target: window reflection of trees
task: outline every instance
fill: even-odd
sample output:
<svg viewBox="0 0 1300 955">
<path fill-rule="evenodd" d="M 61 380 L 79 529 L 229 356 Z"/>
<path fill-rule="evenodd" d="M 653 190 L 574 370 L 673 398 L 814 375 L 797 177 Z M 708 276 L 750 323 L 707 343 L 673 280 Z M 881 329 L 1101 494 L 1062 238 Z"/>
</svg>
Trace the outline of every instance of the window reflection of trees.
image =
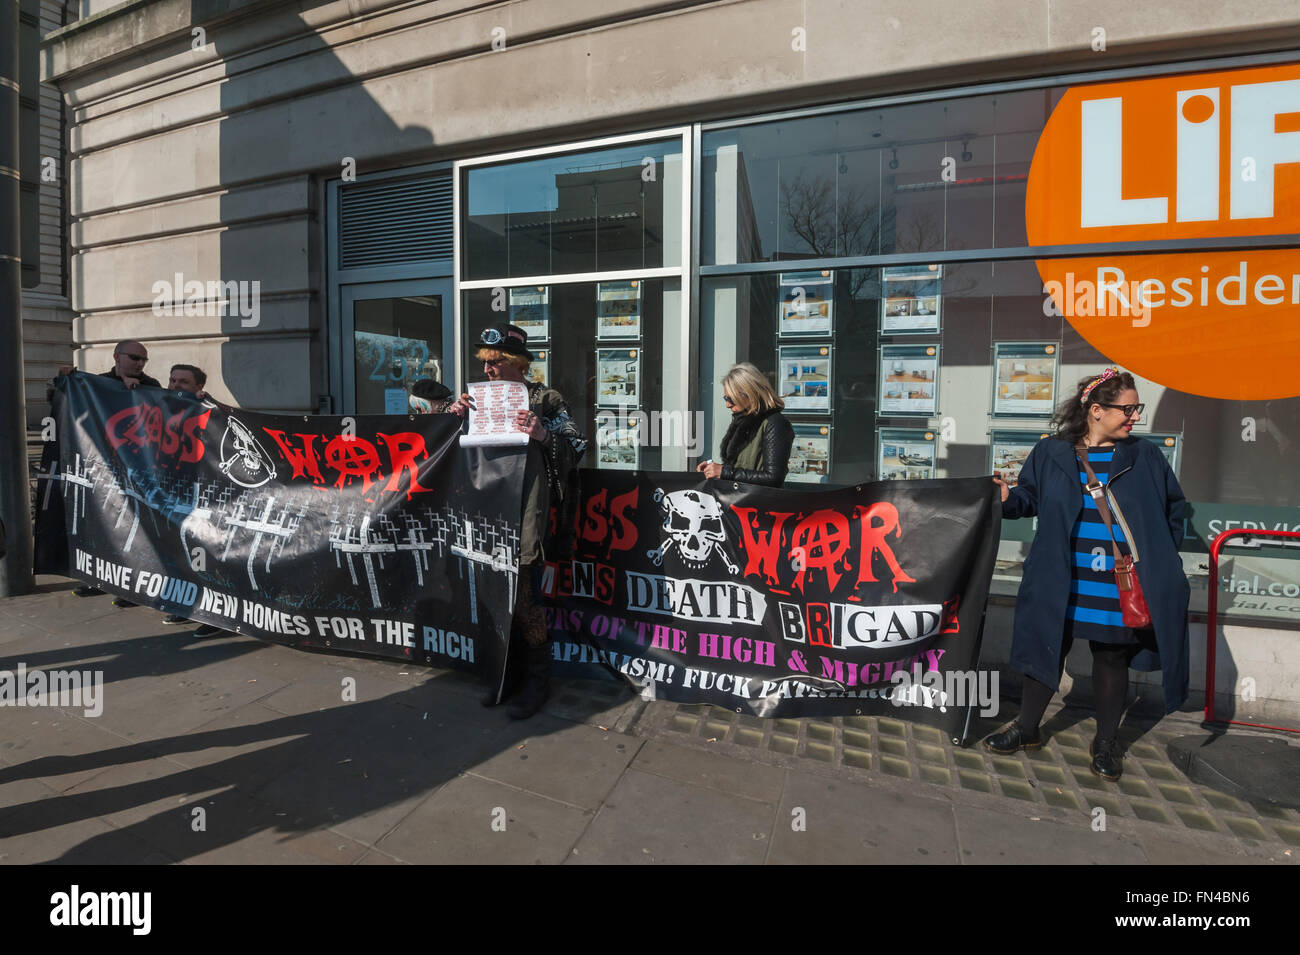
<svg viewBox="0 0 1300 955">
<path fill-rule="evenodd" d="M 783 206 L 789 230 L 805 243 L 813 256 L 824 257 L 873 254 L 878 248 L 881 234 L 880 207 L 864 189 L 852 185 L 837 189 L 836 183 L 825 176 L 808 177 L 801 171 L 795 178 L 781 182 Z"/>
<path fill-rule="evenodd" d="M 804 243 L 809 258 L 827 258 L 892 253 L 925 253 L 944 248 L 943 228 L 933 210 L 909 208 L 900 227 L 896 207 L 873 201 L 873 191 L 857 185 L 838 183 L 826 175 L 810 175 L 802 169 L 798 174 L 781 182 L 780 188 L 786 229 Z M 869 271 L 854 269 L 849 274 L 849 295 L 857 300 L 867 286 Z M 945 284 L 945 293 L 957 293 L 964 289 Z"/>
</svg>

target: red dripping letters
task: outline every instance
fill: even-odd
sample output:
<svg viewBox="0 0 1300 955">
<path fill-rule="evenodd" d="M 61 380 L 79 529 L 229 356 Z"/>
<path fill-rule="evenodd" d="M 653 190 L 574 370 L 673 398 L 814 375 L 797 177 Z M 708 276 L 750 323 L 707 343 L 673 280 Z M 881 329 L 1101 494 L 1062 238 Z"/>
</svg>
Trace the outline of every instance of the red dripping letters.
<svg viewBox="0 0 1300 955">
<path fill-rule="evenodd" d="M 292 469 L 292 479 L 310 478 L 316 484 L 326 484 L 321 465 L 334 472 L 333 486 L 341 489 L 359 478 L 364 492 L 384 477 L 383 459 L 375 443 L 359 436 L 335 435 L 318 450 L 316 442 L 319 437 L 324 443 L 324 435 L 297 433 L 289 437 L 283 430 L 263 429 L 273 440 Z M 415 494 L 431 490 L 419 483 L 419 462 L 429 459 L 423 436 L 414 432 L 401 432 L 393 434 L 377 433 L 376 437 L 386 451 L 389 464 L 387 480 L 382 489 L 385 493 L 403 492 L 403 474 L 408 478 L 404 491 L 408 501 Z"/>
<path fill-rule="evenodd" d="M 129 406 L 117 412 L 108 419 L 105 426 L 105 436 L 110 447 L 115 450 L 124 448 L 132 452 L 138 452 L 150 447 L 157 449 L 164 457 L 173 458 L 176 463 L 192 463 L 201 460 L 206 450 L 200 438 L 211 414 L 210 409 L 188 417 L 185 411 L 169 416 L 164 422 L 162 409 L 156 406 L 142 404 Z"/>
<path fill-rule="evenodd" d="M 898 583 L 916 582 L 902 567 L 887 538 L 899 538 L 902 532 L 897 508 L 889 502 L 876 502 L 867 507 L 857 506 L 849 516 L 833 509 L 820 509 L 807 515 L 780 512 L 764 513 L 755 508 L 732 505 L 741 526 L 740 544 L 745 554 L 744 575 L 762 575 L 769 587 L 780 588 L 784 574 L 790 585 L 803 591 L 811 573 L 824 573 L 828 588 L 835 591 L 844 576 L 856 568 L 855 588 L 881 582 L 877 575 L 878 566 L 889 572 L 886 579 L 896 594 Z"/>
</svg>

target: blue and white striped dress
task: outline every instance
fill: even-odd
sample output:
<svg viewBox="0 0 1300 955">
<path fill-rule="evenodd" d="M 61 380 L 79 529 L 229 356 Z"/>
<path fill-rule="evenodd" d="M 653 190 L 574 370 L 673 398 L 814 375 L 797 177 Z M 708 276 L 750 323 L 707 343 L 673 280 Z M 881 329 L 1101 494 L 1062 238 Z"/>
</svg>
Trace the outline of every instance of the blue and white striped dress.
<svg viewBox="0 0 1300 955">
<path fill-rule="evenodd" d="M 1114 574 L 1114 561 L 1110 535 L 1097 507 L 1097 503 L 1083 487 L 1089 478 L 1079 462 L 1080 492 L 1083 498 L 1083 509 L 1071 532 L 1073 563 L 1070 600 L 1067 607 L 1066 636 L 1111 644 L 1136 643 L 1133 632 L 1124 626 Z M 1099 481 L 1106 484 L 1114 452 L 1113 448 L 1089 448 L 1089 461 Z M 1121 525 L 1113 521 L 1114 537 L 1123 555 L 1130 553 Z"/>
</svg>

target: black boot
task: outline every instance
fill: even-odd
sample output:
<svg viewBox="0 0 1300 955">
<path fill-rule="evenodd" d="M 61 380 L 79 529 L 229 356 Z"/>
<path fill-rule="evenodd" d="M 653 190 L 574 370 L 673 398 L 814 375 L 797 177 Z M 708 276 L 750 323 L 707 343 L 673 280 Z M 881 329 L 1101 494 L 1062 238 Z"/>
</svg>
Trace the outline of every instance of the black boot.
<svg viewBox="0 0 1300 955">
<path fill-rule="evenodd" d="M 1103 739 L 1096 736 L 1089 747 L 1092 758 L 1090 768 L 1093 774 L 1109 781 L 1117 781 L 1122 773 L 1122 757 L 1115 738 Z"/>
<path fill-rule="evenodd" d="M 507 712 L 511 719 L 527 719 L 536 713 L 549 697 L 549 683 L 552 656 L 551 641 L 547 640 L 544 644 L 527 647 L 527 681 L 515 700 L 509 705 Z"/>
<path fill-rule="evenodd" d="M 990 752 L 1002 755 L 1011 755 L 1022 749 L 1029 750 L 1038 750 L 1041 746 L 1041 740 L 1037 726 L 1032 732 L 1025 732 L 1017 721 L 1012 723 L 1007 729 L 1000 733 L 988 737 L 984 742 L 985 748 Z"/>
</svg>

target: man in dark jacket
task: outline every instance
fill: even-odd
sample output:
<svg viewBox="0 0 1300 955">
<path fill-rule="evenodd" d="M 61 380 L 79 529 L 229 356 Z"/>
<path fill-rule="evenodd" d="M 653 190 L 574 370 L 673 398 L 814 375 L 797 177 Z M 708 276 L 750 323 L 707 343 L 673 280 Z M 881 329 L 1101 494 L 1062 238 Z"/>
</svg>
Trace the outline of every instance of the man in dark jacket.
<svg viewBox="0 0 1300 955">
<path fill-rule="evenodd" d="M 118 343 L 113 352 L 114 366 L 110 371 L 103 373 L 103 377 L 113 378 L 122 382 L 129 388 L 145 385 L 152 387 L 161 387 L 161 382 L 143 373 L 143 369 L 148 360 L 148 352 L 144 345 L 138 341 L 128 340 Z"/>
<path fill-rule="evenodd" d="M 148 360 L 148 350 L 142 343 L 132 340 L 125 340 L 116 345 L 113 353 L 114 367 L 100 375 L 120 381 L 129 388 L 145 385 L 152 387 L 161 387 L 160 382 L 143 372 L 144 367 Z M 62 365 L 58 371 L 59 375 L 71 374 L 76 369 L 71 365 Z"/>
<path fill-rule="evenodd" d="M 161 387 L 160 382 L 142 372 L 148 360 L 148 349 L 140 342 L 133 340 L 123 340 L 116 345 L 113 354 L 115 366 L 101 376 L 121 381 L 127 388 L 134 388 L 140 385 L 146 385 L 152 387 Z M 73 594 L 79 597 L 86 597 L 104 594 L 100 588 L 88 585 L 84 585 L 74 589 Z M 59 375 L 71 374 L 76 369 L 71 365 L 62 365 L 58 371 Z M 119 606 L 135 606 L 119 597 L 114 603 Z"/>
</svg>

